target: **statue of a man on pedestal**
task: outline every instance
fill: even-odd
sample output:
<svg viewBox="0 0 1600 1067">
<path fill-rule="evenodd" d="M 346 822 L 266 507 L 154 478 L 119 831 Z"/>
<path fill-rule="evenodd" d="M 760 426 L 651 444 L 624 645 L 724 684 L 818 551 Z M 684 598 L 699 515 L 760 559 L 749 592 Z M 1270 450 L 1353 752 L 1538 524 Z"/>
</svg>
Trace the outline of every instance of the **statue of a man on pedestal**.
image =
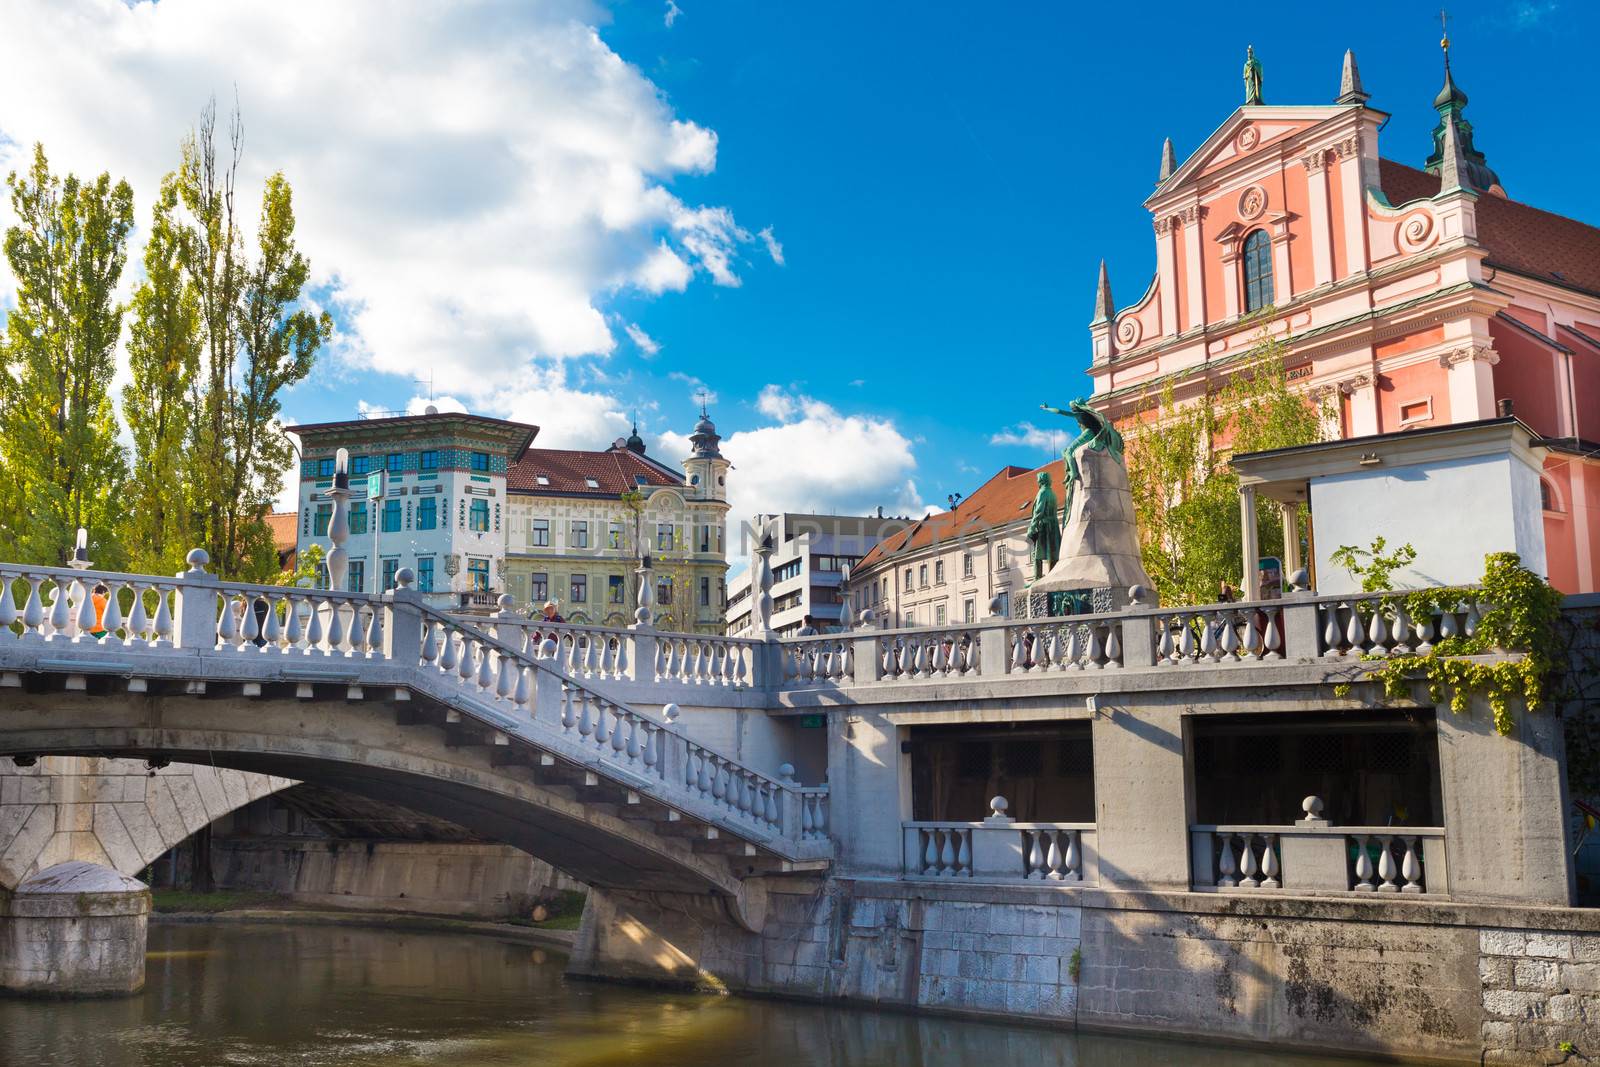
<svg viewBox="0 0 1600 1067">
<path fill-rule="evenodd" d="M 1033 577 L 1037 581 L 1049 567 L 1053 567 L 1059 559 L 1061 532 L 1058 503 L 1048 471 L 1040 471 L 1037 476 L 1039 486 L 1026 535 L 1031 547 L 1030 554 L 1033 565 Z"/>
</svg>

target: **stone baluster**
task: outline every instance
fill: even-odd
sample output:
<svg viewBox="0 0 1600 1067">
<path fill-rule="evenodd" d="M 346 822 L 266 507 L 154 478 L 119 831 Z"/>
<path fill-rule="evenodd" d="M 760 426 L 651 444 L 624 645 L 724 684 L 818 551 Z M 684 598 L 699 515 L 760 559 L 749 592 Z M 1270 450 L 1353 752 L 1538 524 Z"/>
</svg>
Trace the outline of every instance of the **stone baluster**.
<svg viewBox="0 0 1600 1067">
<path fill-rule="evenodd" d="M 1354 842 L 1357 851 L 1354 866 L 1355 874 L 1357 881 L 1353 888 L 1358 891 L 1374 891 L 1372 880 L 1374 872 L 1373 866 L 1369 853 L 1369 840 L 1364 836 L 1349 839 Z"/>
<path fill-rule="evenodd" d="M 1217 887 L 1228 888 L 1236 887 L 1237 881 L 1234 876 L 1238 868 L 1234 856 L 1232 835 L 1224 833 L 1217 836 L 1220 847 L 1220 853 L 1218 859 L 1219 876 L 1216 883 Z"/>
<path fill-rule="evenodd" d="M 126 621 L 127 643 L 131 645 L 140 640 L 147 645 L 153 643 L 153 633 L 149 632 L 150 618 L 145 607 L 145 587 L 137 584 L 131 585 L 132 595 L 129 614 Z M 157 596 L 165 596 L 161 591 L 157 589 Z"/>
<path fill-rule="evenodd" d="M 1260 884 L 1262 888 L 1273 889 L 1281 888 L 1279 858 L 1277 852 L 1277 835 L 1266 835 L 1262 859 L 1261 870 L 1263 876 Z"/>
<path fill-rule="evenodd" d="M 1382 883 L 1377 887 L 1379 892 L 1398 892 L 1400 888 L 1394 881 L 1399 872 L 1393 856 L 1393 840 L 1385 835 L 1379 837 L 1380 849 L 1377 871 Z"/>
<path fill-rule="evenodd" d="M 1242 848 L 1240 859 L 1240 878 L 1238 882 L 1239 887 L 1249 889 L 1257 888 L 1259 884 L 1256 874 L 1259 869 L 1255 854 L 1255 848 L 1254 835 L 1248 833 L 1241 835 Z"/>
<path fill-rule="evenodd" d="M 1404 837 L 1405 852 L 1400 871 L 1404 884 L 1401 892 L 1415 894 L 1424 892 L 1425 888 L 1422 883 L 1422 870 L 1418 855 L 1418 842 L 1416 837 Z"/>
<path fill-rule="evenodd" d="M 1340 646 L 1340 629 L 1338 625 L 1338 605 L 1334 603 L 1328 603 L 1321 606 L 1321 610 L 1324 614 L 1325 622 L 1322 635 L 1323 647 L 1323 656 L 1330 658 L 1335 658 L 1341 655 Z"/>
</svg>

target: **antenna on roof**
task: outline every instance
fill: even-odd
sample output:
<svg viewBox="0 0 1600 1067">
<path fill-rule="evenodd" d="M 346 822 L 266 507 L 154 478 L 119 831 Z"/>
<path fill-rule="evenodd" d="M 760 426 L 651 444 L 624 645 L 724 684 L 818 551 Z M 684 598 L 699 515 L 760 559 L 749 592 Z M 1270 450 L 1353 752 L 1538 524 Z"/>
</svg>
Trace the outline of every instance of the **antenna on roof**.
<svg viewBox="0 0 1600 1067">
<path fill-rule="evenodd" d="M 414 379 L 414 384 L 426 384 L 428 388 L 427 398 L 430 405 L 434 402 L 434 377 L 431 369 L 428 376 L 425 380 L 421 378 Z"/>
<path fill-rule="evenodd" d="M 710 394 L 706 389 L 702 388 L 695 394 L 699 402 L 702 410 L 702 416 L 707 416 L 707 405 Z"/>
</svg>

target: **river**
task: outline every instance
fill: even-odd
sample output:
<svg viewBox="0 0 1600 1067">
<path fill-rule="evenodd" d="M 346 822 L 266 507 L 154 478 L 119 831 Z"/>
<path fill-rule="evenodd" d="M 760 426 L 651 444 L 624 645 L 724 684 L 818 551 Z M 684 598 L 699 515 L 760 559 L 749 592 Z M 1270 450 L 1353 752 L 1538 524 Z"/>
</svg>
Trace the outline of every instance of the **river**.
<svg viewBox="0 0 1600 1067">
<path fill-rule="evenodd" d="M 1349 1067 L 1352 1061 L 1115 1037 L 809 1004 L 689 995 L 563 979 L 560 953 L 492 937 L 329 926 L 152 924 L 146 989 L 134 998 L 94 1001 L 0 1000 L 0 1063 L 10 1067 L 244 1067 L 252 1065 L 515 1067 L 595 1067 L 626 1064 L 684 1067 L 756 1064 L 760 1067 L 899 1067 L 1005 1067 L 1155 1067 L 1178 1063 L 1209 1067 Z"/>
</svg>

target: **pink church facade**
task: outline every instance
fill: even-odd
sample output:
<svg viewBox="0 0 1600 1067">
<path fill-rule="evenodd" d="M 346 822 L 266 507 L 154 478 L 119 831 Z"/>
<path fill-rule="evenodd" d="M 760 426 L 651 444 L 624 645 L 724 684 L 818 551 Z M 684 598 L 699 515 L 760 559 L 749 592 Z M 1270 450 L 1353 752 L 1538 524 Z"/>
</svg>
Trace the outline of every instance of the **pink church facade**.
<svg viewBox="0 0 1600 1067">
<path fill-rule="evenodd" d="M 1091 333 L 1094 404 L 1120 421 L 1131 421 L 1169 381 L 1179 400 L 1198 397 L 1244 357 L 1266 329 L 1289 342 L 1289 379 L 1338 416 L 1329 436 L 1354 437 L 1491 418 L 1507 407 L 1544 439 L 1543 499 L 1548 577 L 1563 592 L 1595 591 L 1600 573 L 1600 463 L 1588 457 L 1600 439 L 1600 229 L 1511 200 L 1473 142 L 1465 100 L 1446 67 L 1432 154 L 1420 169 L 1381 156 L 1378 133 L 1388 115 L 1367 105 L 1353 57 L 1347 53 L 1340 94 L 1332 105 L 1247 105 L 1239 108 L 1180 165 L 1167 147 L 1160 182 L 1145 204 L 1151 213 L 1156 245 L 1156 274 L 1136 304 L 1115 310 L 1103 272 Z"/>
</svg>

